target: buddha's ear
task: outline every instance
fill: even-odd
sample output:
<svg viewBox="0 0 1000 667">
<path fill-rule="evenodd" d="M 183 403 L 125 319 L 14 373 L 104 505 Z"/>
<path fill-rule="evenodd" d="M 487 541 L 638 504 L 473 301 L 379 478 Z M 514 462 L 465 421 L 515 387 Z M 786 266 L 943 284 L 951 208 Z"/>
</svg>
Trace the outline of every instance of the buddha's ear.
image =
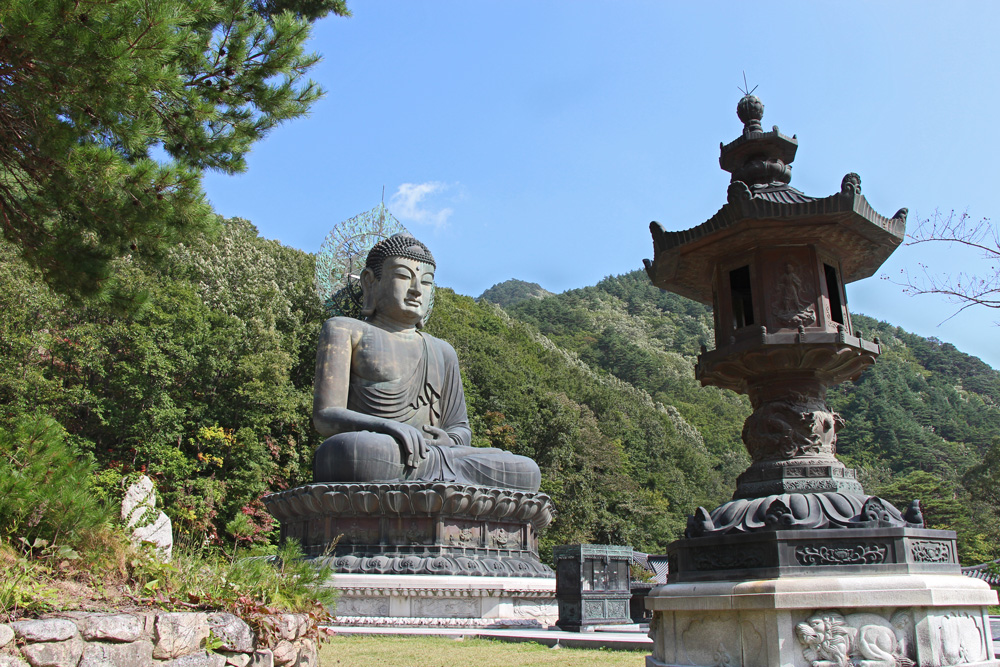
<svg viewBox="0 0 1000 667">
<path fill-rule="evenodd" d="M 362 303 L 361 314 L 363 318 L 370 318 L 375 312 L 375 286 L 377 281 L 374 272 L 371 268 L 367 267 L 361 272 L 360 281 L 362 292 Z"/>
</svg>

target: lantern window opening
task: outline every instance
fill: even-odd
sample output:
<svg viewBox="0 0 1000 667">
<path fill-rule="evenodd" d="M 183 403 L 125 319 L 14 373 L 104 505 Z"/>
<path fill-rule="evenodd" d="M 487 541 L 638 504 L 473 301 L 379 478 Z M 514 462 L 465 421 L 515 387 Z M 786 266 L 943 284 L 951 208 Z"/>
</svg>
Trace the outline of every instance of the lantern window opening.
<svg viewBox="0 0 1000 667">
<path fill-rule="evenodd" d="M 733 315 L 733 328 L 737 330 L 754 324 L 754 316 L 750 269 L 749 264 L 729 271 L 729 277 Z"/>
<path fill-rule="evenodd" d="M 828 297 L 830 302 L 830 310 L 833 321 L 841 325 L 845 325 L 844 310 L 844 299 L 842 299 L 842 292 L 838 275 L 836 268 L 827 263 L 823 263 Z"/>
</svg>

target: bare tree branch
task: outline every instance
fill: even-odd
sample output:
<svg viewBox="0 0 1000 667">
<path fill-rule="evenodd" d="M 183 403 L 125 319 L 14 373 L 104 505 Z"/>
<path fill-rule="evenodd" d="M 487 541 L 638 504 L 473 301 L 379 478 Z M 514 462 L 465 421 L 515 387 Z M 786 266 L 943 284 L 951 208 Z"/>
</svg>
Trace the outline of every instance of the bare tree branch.
<svg viewBox="0 0 1000 667">
<path fill-rule="evenodd" d="M 907 246 L 934 243 L 971 250 L 980 258 L 991 263 L 985 273 L 975 272 L 939 273 L 922 264 L 918 264 L 920 270 L 914 274 L 904 269 L 901 279 L 893 282 L 902 286 L 906 295 L 939 294 L 960 307 L 944 321 L 949 320 L 968 308 L 976 305 L 1000 310 L 1000 232 L 989 218 L 972 219 L 967 212 L 958 214 L 954 211 L 944 214 L 936 211 L 931 217 L 920 221 L 908 235 Z"/>
</svg>

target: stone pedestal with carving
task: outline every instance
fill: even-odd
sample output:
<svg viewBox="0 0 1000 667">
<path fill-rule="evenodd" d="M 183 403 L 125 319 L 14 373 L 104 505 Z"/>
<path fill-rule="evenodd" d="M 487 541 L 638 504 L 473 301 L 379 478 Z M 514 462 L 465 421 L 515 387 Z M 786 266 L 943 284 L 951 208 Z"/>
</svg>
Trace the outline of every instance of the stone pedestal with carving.
<svg viewBox="0 0 1000 667">
<path fill-rule="evenodd" d="M 281 522 L 281 537 L 299 539 L 307 556 L 330 565 L 335 573 L 331 584 L 342 592 L 337 608 L 338 617 L 365 617 L 372 623 L 488 626 L 541 625 L 556 620 L 554 571 L 538 559 L 537 534 L 552 521 L 555 507 L 546 494 L 454 483 L 386 482 L 359 484 L 316 483 L 265 496 L 267 509 Z"/>
<path fill-rule="evenodd" d="M 654 639 L 653 655 L 647 657 L 647 667 L 674 667 L 698 665 L 709 667 L 893 667 L 996 666 L 985 605 L 996 604 L 996 595 L 984 582 L 957 575 L 819 576 L 737 581 L 729 580 L 667 585 L 654 589 L 646 604 L 655 612 L 650 634 Z"/>
</svg>

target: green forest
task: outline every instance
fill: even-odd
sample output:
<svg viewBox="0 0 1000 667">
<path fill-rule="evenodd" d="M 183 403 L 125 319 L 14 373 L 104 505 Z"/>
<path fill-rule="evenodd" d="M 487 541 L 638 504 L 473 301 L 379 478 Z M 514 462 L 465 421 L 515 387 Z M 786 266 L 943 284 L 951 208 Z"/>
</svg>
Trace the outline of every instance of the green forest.
<svg viewBox="0 0 1000 667">
<path fill-rule="evenodd" d="M 152 477 L 180 542 L 225 545 L 235 539 L 260 545 L 276 539 L 275 525 L 259 501 L 264 494 L 310 481 L 312 452 L 321 440 L 309 423 L 316 340 L 324 315 L 313 285 L 314 256 L 260 237 L 250 221 L 219 220 L 219 232 L 171 248 L 164 262 L 125 257 L 113 260 L 119 298 L 78 299 L 53 290 L 41 272 L 7 243 L 0 245 L 0 426 L 5 442 L 38 418 L 52 418 L 78 461 L 88 464 L 96 495 L 112 499 L 129 476 L 142 471 Z M 452 343 L 460 359 L 476 446 L 499 446 L 536 459 L 543 472 L 542 490 L 552 497 L 560 514 L 542 539 L 545 553 L 555 544 L 579 542 L 625 544 L 656 553 L 682 534 L 686 518 L 698 504 L 713 507 L 730 497 L 736 476 L 749 464 L 739 434 L 750 407 L 746 397 L 697 384 L 692 367 L 701 344 L 712 346 L 711 313 L 706 307 L 653 287 L 641 271 L 556 295 L 518 284 L 491 291 L 478 300 L 440 287 L 427 331 Z M 880 336 L 885 352 L 858 380 L 831 391 L 831 405 L 847 419 L 838 444 L 841 457 L 858 470 L 867 491 L 903 505 L 920 497 L 928 525 L 958 531 L 963 565 L 1000 558 L 1000 373 L 947 343 L 910 334 L 887 323 L 856 315 L 855 324 L 867 337 Z M 504 307 L 490 301 L 490 294 L 503 296 Z"/>
</svg>

